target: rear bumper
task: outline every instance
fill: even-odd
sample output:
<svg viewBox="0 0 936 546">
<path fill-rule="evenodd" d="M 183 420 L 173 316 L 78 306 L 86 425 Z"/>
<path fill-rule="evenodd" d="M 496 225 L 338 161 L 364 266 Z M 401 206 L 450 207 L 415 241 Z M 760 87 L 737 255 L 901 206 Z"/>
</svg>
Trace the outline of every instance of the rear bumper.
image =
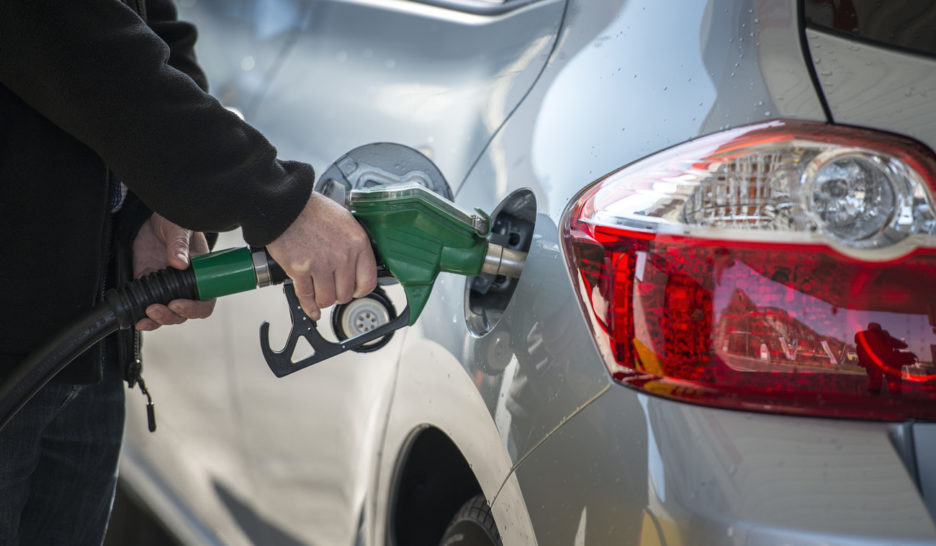
<svg viewBox="0 0 936 546">
<path fill-rule="evenodd" d="M 582 537 L 586 543 L 695 544 L 932 544 L 936 539 L 936 528 L 912 476 L 891 439 L 892 424 L 791 417 L 704 408 L 651 397 L 616 385 L 540 444 L 515 471 L 540 545 L 576 543 Z"/>
</svg>

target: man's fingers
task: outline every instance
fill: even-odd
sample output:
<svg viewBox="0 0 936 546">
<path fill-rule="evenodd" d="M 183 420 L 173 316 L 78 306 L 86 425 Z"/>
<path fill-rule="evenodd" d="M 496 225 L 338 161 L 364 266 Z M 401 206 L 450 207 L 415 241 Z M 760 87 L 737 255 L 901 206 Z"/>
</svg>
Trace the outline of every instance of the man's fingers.
<svg viewBox="0 0 936 546">
<path fill-rule="evenodd" d="M 321 314 L 319 308 L 316 303 L 316 299 L 315 288 L 311 277 L 304 275 L 298 275 L 294 278 L 293 286 L 304 312 L 313 320 L 319 320 Z"/>
<path fill-rule="evenodd" d="M 324 309 L 335 303 L 336 299 L 336 285 L 335 274 L 328 269 L 323 271 L 314 271 L 312 278 L 314 289 L 315 300 L 316 304 L 319 309 Z"/>
<path fill-rule="evenodd" d="M 364 297 L 375 289 L 377 284 L 376 259 L 368 244 L 368 248 L 359 255 L 356 264 L 355 284 L 353 296 L 355 298 Z"/>
<path fill-rule="evenodd" d="M 335 286 L 335 299 L 337 303 L 346 303 L 350 301 L 354 295 L 356 278 L 355 263 L 345 262 L 342 267 L 338 268 L 335 272 L 334 276 Z"/>
<path fill-rule="evenodd" d="M 158 214 L 154 214 L 153 217 L 155 224 L 154 230 L 158 238 L 165 244 L 165 256 L 168 264 L 177 269 L 184 269 L 188 267 L 190 254 L 190 242 L 193 236 L 193 232 L 175 224 Z"/>
<path fill-rule="evenodd" d="M 209 317 L 213 311 L 217 300 L 200 301 L 179 299 L 173 301 L 167 306 L 159 304 L 153 304 L 146 309 L 146 317 L 136 323 L 135 328 L 142 331 L 151 331 L 165 325 L 181 324 L 189 319 L 199 319 Z"/>
<path fill-rule="evenodd" d="M 135 328 L 140 331 L 153 331 L 159 328 L 161 326 L 149 318 L 145 318 L 140 320 L 136 323 Z"/>
<path fill-rule="evenodd" d="M 146 316 L 159 325 L 173 325 L 185 322 L 186 318 L 179 315 L 168 308 L 167 306 L 159 304 L 153 304 L 146 308 Z"/>
<path fill-rule="evenodd" d="M 178 316 L 188 319 L 201 319 L 209 317 L 212 313 L 216 303 L 216 299 L 204 301 L 178 299 L 169 303 L 168 308 Z"/>
<path fill-rule="evenodd" d="M 210 251 L 205 235 L 201 232 L 194 232 L 191 237 L 189 245 L 190 256 L 197 256 L 205 254 Z"/>
<path fill-rule="evenodd" d="M 169 264 L 177 269 L 184 269 L 188 267 L 190 251 L 189 247 L 192 231 L 185 229 L 173 225 L 172 232 L 166 242 L 166 257 Z"/>
</svg>

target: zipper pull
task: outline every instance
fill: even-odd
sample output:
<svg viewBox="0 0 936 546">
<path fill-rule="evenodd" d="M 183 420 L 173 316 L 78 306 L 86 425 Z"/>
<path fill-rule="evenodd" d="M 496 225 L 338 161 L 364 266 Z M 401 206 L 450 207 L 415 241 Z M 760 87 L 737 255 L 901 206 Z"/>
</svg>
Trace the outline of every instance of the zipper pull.
<svg viewBox="0 0 936 546">
<path fill-rule="evenodd" d="M 155 432 L 156 428 L 155 413 L 155 407 L 150 394 L 146 387 L 145 382 L 142 377 L 142 360 L 139 358 L 134 358 L 129 364 L 126 373 L 125 379 L 130 389 L 139 384 L 140 391 L 146 396 L 147 400 L 146 408 L 148 428 L 150 432 Z M 138 348 L 136 351 L 139 354 Z"/>
<path fill-rule="evenodd" d="M 156 431 L 155 408 L 150 394 L 146 387 L 145 382 L 141 376 L 137 378 L 137 382 L 142 393 L 146 396 L 147 400 L 146 408 L 147 414 L 148 429 L 151 433 Z"/>
</svg>

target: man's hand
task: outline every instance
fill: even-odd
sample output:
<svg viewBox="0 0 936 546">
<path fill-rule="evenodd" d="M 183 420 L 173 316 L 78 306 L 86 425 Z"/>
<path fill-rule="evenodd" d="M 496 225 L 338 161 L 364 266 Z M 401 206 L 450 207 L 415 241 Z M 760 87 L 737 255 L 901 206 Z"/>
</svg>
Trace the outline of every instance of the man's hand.
<svg viewBox="0 0 936 546">
<path fill-rule="evenodd" d="M 270 254 L 293 281 L 296 293 L 306 314 L 315 321 L 321 317 L 320 310 L 336 303 L 346 303 L 354 297 L 363 297 L 376 288 L 376 262 L 366 232 L 346 209 L 323 195 L 313 192 L 305 207 L 290 227 L 267 247 Z"/>
<path fill-rule="evenodd" d="M 132 245 L 134 278 L 171 266 L 177 269 L 186 269 L 189 264 L 189 257 L 207 253 L 209 249 L 204 234 L 185 229 L 169 221 L 157 214 L 153 214 L 141 227 Z M 163 325 L 180 324 L 190 318 L 207 318 L 213 311 L 216 300 L 200 301 L 178 299 L 171 301 L 168 305 L 152 304 L 146 310 L 147 318 L 139 320 L 135 325 L 138 330 L 147 331 L 154 330 Z"/>
</svg>

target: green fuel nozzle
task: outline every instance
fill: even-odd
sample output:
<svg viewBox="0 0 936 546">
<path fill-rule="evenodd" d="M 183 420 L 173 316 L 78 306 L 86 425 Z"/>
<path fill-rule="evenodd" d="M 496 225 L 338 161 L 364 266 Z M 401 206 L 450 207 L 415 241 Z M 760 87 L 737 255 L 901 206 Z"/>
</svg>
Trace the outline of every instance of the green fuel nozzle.
<svg viewBox="0 0 936 546">
<path fill-rule="evenodd" d="M 267 322 L 261 326 L 261 345 L 267 363 L 277 376 L 283 376 L 348 350 L 362 351 L 373 350 L 386 342 L 393 331 L 416 322 L 426 304 L 437 277 L 441 271 L 473 277 L 482 273 L 518 277 L 525 257 L 524 253 L 489 243 L 490 217 L 479 211 L 467 212 L 417 182 L 351 190 L 344 201 L 354 216 L 369 232 L 382 274 L 390 276 L 402 286 L 408 306 L 398 316 L 380 288 L 372 294 L 345 306 L 339 305 L 333 313 L 332 325 L 339 339 L 338 343 L 328 342 L 318 333 L 316 324 L 303 314 L 290 284 L 284 288 L 289 303 L 293 326 L 284 350 L 274 351 L 269 347 Z M 290 358 L 300 337 L 304 337 L 314 349 L 313 355 L 294 363 Z M 358 335 L 343 340 L 350 323 L 367 324 Z"/>
<path fill-rule="evenodd" d="M 410 326 L 417 319 L 426 303 L 437 275 L 442 271 L 469 276 L 479 275 L 484 264 L 488 248 L 487 237 L 490 231 L 490 218 L 482 212 L 468 213 L 442 197 L 417 184 L 410 184 L 352 191 L 347 202 L 353 214 L 367 229 L 373 240 L 380 259 L 403 287 L 410 311 Z"/>
<path fill-rule="evenodd" d="M 383 278 L 391 277 L 402 286 L 408 307 L 398 316 L 385 295 L 371 295 L 373 307 L 361 311 L 359 305 L 354 306 L 360 321 L 370 321 L 371 328 L 353 337 L 346 337 L 340 320 L 332 321 L 340 340 L 336 343 L 326 340 L 317 331 L 318 325 L 303 313 L 290 282 L 284 287 L 293 324 L 285 348 L 278 351 L 272 349 L 269 342 L 269 323 L 261 325 L 261 344 L 266 360 L 277 376 L 283 376 L 346 351 L 366 349 L 401 327 L 414 324 L 427 302 L 438 274 L 444 272 L 470 276 L 485 274 L 519 277 L 526 254 L 488 242 L 490 218 L 481 211 L 468 212 L 419 184 L 406 184 L 352 190 L 345 201 L 352 213 L 369 232 Z M 198 299 L 211 299 L 285 281 L 287 277 L 264 250 L 241 247 L 214 252 L 193 258 L 190 270 Z M 305 337 L 313 347 L 313 355 L 296 363 L 290 358 L 300 337 Z M 385 313 L 373 306 L 384 306 Z M 348 308 L 342 307 L 335 312 L 343 312 Z"/>
<path fill-rule="evenodd" d="M 398 186 L 353 190 L 348 199 L 351 212 L 370 233 L 378 259 L 385 271 L 403 286 L 410 309 L 410 325 L 415 322 L 428 299 L 433 284 L 440 271 L 474 277 L 480 273 L 518 277 L 526 254 L 489 243 L 490 219 L 483 211 L 466 212 L 450 201 L 417 184 L 406 184 Z M 287 277 L 264 250 L 238 247 L 192 257 L 191 265 L 197 299 L 206 300 L 283 282 Z"/>
</svg>

